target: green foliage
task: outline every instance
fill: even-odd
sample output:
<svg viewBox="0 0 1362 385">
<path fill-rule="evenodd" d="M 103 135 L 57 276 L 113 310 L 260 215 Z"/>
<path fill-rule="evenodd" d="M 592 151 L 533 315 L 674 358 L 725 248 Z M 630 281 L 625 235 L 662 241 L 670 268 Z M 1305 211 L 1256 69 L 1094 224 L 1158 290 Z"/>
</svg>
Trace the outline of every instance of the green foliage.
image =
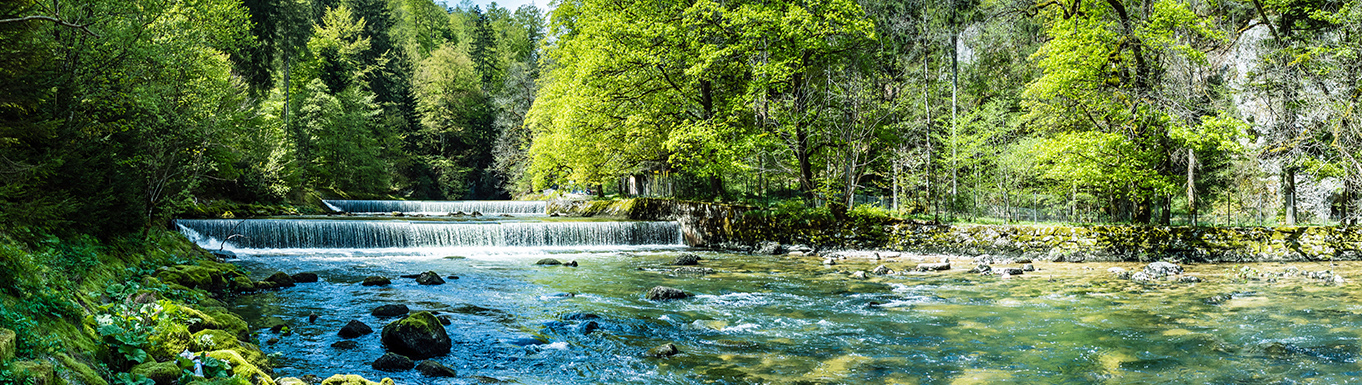
<svg viewBox="0 0 1362 385">
<path fill-rule="evenodd" d="M 118 385 L 154 385 L 155 381 L 142 375 L 123 372 L 124 373 L 117 373 L 114 377 L 114 383 Z"/>
</svg>

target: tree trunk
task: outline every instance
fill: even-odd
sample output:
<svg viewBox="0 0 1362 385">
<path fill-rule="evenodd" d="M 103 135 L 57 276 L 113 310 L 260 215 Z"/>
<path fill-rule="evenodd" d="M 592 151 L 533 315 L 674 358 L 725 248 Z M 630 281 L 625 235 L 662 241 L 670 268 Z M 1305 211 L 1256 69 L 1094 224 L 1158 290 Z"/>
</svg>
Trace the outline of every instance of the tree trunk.
<svg viewBox="0 0 1362 385">
<path fill-rule="evenodd" d="M 1296 193 L 1296 184 L 1295 180 L 1296 170 L 1292 167 L 1285 167 L 1282 174 L 1283 182 L 1283 204 L 1285 211 L 1285 225 L 1293 226 L 1297 224 Z"/>
<path fill-rule="evenodd" d="M 1197 200 L 1195 185 L 1195 176 L 1194 178 L 1196 160 L 1194 150 L 1188 149 L 1187 181 L 1186 184 L 1187 204 L 1192 226 L 1197 226 Z"/>
</svg>

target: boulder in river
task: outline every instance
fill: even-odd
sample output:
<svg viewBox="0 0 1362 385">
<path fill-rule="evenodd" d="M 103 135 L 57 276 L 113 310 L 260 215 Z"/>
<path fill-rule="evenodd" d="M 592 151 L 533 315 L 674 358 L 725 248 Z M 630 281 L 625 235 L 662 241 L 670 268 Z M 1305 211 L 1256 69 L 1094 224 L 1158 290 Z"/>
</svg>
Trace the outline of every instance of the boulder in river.
<svg viewBox="0 0 1362 385">
<path fill-rule="evenodd" d="M 1022 275 L 1024 271 L 1022 268 L 1002 268 L 1000 274 L 1008 275 L 1011 276 Z"/>
<path fill-rule="evenodd" d="M 856 271 L 851 274 L 850 277 L 854 279 L 860 279 L 862 280 L 867 279 L 867 273 L 864 271 Z"/>
<path fill-rule="evenodd" d="M 390 285 L 392 281 L 388 278 L 379 276 L 369 276 L 364 279 L 361 286 L 383 286 Z"/>
<path fill-rule="evenodd" d="M 825 258 L 823 262 L 824 265 L 832 266 L 837 264 L 835 258 Z"/>
<path fill-rule="evenodd" d="M 687 266 L 674 269 L 673 272 L 679 274 L 711 274 L 715 272 L 713 268 L 708 268 L 692 266 Z"/>
<path fill-rule="evenodd" d="M 986 264 L 979 264 L 967 272 L 972 273 L 983 274 L 985 275 L 992 274 L 992 267 Z"/>
<path fill-rule="evenodd" d="M 563 266 L 572 267 L 578 267 L 579 265 L 577 261 L 573 260 L 563 264 L 565 265 Z"/>
<path fill-rule="evenodd" d="M 786 250 L 784 246 L 777 242 L 772 242 L 769 241 L 760 243 L 754 251 L 755 254 L 768 255 L 775 255 L 784 254 Z"/>
<path fill-rule="evenodd" d="M 330 345 L 333 349 L 344 350 L 357 349 L 359 345 L 356 341 L 348 340 L 342 340 L 344 341 L 339 341 Z"/>
<path fill-rule="evenodd" d="M 553 266 L 562 265 L 561 261 L 551 258 L 544 258 L 537 261 L 534 265 L 547 266 Z"/>
<path fill-rule="evenodd" d="M 647 353 L 648 357 L 661 358 L 665 358 L 673 356 L 680 353 L 678 348 L 673 343 L 669 343 L 650 349 Z"/>
<path fill-rule="evenodd" d="M 1107 270 L 1119 279 L 1132 279 L 1132 273 L 1123 268 L 1119 267 L 1112 267 Z"/>
<path fill-rule="evenodd" d="M 292 280 L 297 283 L 311 283 L 318 282 L 319 278 L 317 274 L 308 272 L 301 272 L 303 273 L 298 273 L 291 276 Z"/>
<path fill-rule="evenodd" d="M 452 343 L 446 331 L 439 321 L 433 314 L 424 311 L 411 314 L 401 320 L 395 321 L 383 327 L 381 337 L 382 345 L 391 352 L 404 355 L 414 359 L 424 359 L 449 354 Z"/>
<path fill-rule="evenodd" d="M 373 332 L 372 328 L 363 322 L 356 320 L 352 320 L 341 328 L 338 335 L 344 338 L 356 338 L 360 336 L 369 334 Z"/>
<path fill-rule="evenodd" d="M 950 270 L 950 263 L 922 263 L 917 265 L 916 270 L 920 272 L 937 271 L 941 271 Z"/>
<path fill-rule="evenodd" d="M 432 271 L 428 271 L 421 274 L 416 278 L 416 283 L 423 285 L 438 285 L 446 283 L 440 276 L 440 275 Z"/>
<path fill-rule="evenodd" d="M 647 300 L 660 301 L 688 298 L 691 295 L 679 289 L 662 286 L 655 286 L 646 293 Z"/>
<path fill-rule="evenodd" d="M 371 314 L 378 317 L 393 317 L 405 315 L 411 311 L 406 305 L 400 304 L 385 304 L 387 305 L 382 305 L 372 310 Z"/>
<path fill-rule="evenodd" d="M 1022 265 L 1022 270 L 1025 271 L 1035 271 L 1036 269 L 1033 264 L 1029 263 L 1026 263 Z"/>
<path fill-rule="evenodd" d="M 418 372 L 427 377 L 457 377 L 457 372 L 453 369 L 434 361 L 426 360 L 417 364 L 415 368 Z"/>
<path fill-rule="evenodd" d="M 270 282 L 274 288 L 291 287 L 295 286 L 295 280 L 289 275 L 282 272 L 275 272 L 269 277 L 262 281 L 265 282 Z"/>
<path fill-rule="evenodd" d="M 876 275 L 883 275 L 892 274 L 893 270 L 884 265 L 879 265 L 871 272 Z"/>
<path fill-rule="evenodd" d="M 414 368 L 415 364 L 413 360 L 407 357 L 397 354 L 389 352 L 380 357 L 372 363 L 373 369 L 388 372 L 398 372 L 410 370 Z"/>
<path fill-rule="evenodd" d="M 577 329 L 578 333 L 585 335 L 597 330 L 600 328 L 598 323 L 594 321 L 587 321 L 578 325 Z"/>
<path fill-rule="evenodd" d="M 697 254 L 686 253 L 678 256 L 673 260 L 672 265 L 683 266 L 689 266 L 698 265 L 700 258 Z"/>
<path fill-rule="evenodd" d="M 1183 273 L 1183 268 L 1175 264 L 1167 262 L 1155 262 L 1148 265 L 1142 270 L 1145 274 L 1154 279 L 1162 278 L 1169 275 L 1178 275 Z"/>
</svg>

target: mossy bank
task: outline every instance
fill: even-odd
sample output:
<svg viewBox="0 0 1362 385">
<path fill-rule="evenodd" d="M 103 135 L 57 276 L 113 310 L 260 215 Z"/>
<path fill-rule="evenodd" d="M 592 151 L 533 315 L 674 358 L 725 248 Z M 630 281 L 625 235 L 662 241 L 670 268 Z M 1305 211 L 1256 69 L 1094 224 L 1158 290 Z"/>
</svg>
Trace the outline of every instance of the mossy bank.
<svg viewBox="0 0 1362 385">
<path fill-rule="evenodd" d="M 155 230 L 143 235 L 104 240 L 81 236 L 61 238 L 21 228 L 0 235 L 0 345 L 0 384 L 232 384 L 275 385 L 269 356 L 252 343 L 259 328 L 228 311 L 222 300 L 242 292 L 274 289 L 282 285 L 275 280 L 254 281 L 231 264 L 223 263 L 174 232 Z"/>
<path fill-rule="evenodd" d="M 923 252 L 1006 255 L 1052 261 L 1143 261 L 1170 259 L 1204 263 L 1231 262 L 1362 260 L 1362 227 L 1182 227 L 1110 225 L 1106 226 L 962 225 L 925 223 L 893 218 L 883 211 L 869 208 L 835 211 L 827 208 L 807 209 L 791 205 L 760 209 L 747 206 L 641 198 L 633 200 L 557 202 L 549 206 L 550 214 L 586 216 L 609 216 L 639 220 L 677 220 L 691 246 L 724 248 L 757 252 L 782 252 L 785 248 L 777 245 L 798 245 L 824 249 L 880 249 Z"/>
</svg>

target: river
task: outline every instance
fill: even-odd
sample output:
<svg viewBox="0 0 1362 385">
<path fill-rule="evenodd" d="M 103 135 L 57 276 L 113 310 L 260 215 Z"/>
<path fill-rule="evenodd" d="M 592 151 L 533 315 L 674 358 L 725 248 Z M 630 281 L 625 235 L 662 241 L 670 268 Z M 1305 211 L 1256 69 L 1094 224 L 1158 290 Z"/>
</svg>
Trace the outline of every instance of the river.
<svg viewBox="0 0 1362 385">
<path fill-rule="evenodd" d="M 324 219 L 181 221 L 182 230 L 206 248 L 228 248 L 240 255 L 234 262 L 259 279 L 277 271 L 318 273 L 321 282 L 237 297 L 230 306 L 260 330 L 257 341 L 265 352 L 277 352 L 275 376 L 359 374 L 372 379 L 391 377 L 401 384 L 465 384 L 498 380 L 521 383 L 771 384 L 1198 383 L 1358 383 L 1362 309 L 1353 281 L 1339 285 L 1304 273 L 1329 270 L 1353 277 L 1362 265 L 1357 262 L 1183 266 L 1203 282 L 1138 283 L 1114 277 L 1107 268 L 1141 269 L 1139 263 L 1033 263 L 1037 270 L 1008 278 L 967 273 L 972 257 L 907 253 L 879 260 L 856 254 L 826 266 L 822 257 L 746 255 L 686 248 L 674 223 L 552 218 L 523 212 L 503 213 L 464 208 L 484 216 L 424 218 L 377 216 Z M 377 332 L 355 339 L 355 348 L 337 347 L 339 328 L 356 319 L 376 329 L 395 319 L 375 317 L 369 311 L 382 304 L 401 304 L 449 317 L 453 353 L 434 359 L 458 371 L 457 378 L 430 379 L 414 371 L 391 373 L 374 370 L 369 364 L 384 353 Z M 954 269 L 945 272 L 893 274 L 857 279 L 849 274 L 883 265 L 898 271 L 949 257 Z M 681 253 L 696 253 L 712 274 L 678 273 L 670 263 Z M 683 289 L 694 297 L 663 302 L 645 300 L 644 291 L 659 285 Z M 428 271 L 459 278 L 428 287 L 398 276 Z M 377 212 L 439 213 L 447 208 L 369 205 Z M 673 342 L 682 353 L 668 358 L 646 357 L 647 349 Z M 578 267 L 533 265 L 543 257 L 578 262 Z M 361 286 L 367 276 L 392 277 L 391 286 Z M 262 328 L 282 321 L 290 327 L 287 335 Z M 599 329 L 582 330 L 590 321 Z"/>
</svg>

